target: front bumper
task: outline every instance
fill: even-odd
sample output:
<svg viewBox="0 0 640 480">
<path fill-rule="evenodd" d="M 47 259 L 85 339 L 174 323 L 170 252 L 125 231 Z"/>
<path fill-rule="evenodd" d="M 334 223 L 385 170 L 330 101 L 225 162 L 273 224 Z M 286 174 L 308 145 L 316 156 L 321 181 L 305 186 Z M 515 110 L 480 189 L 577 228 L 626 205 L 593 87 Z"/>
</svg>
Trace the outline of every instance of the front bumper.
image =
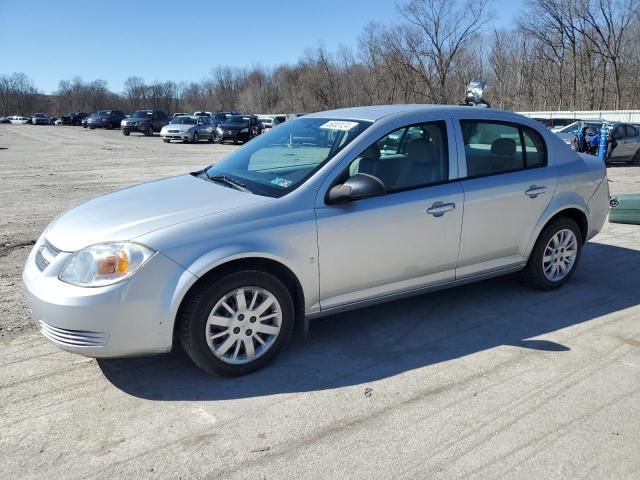
<svg viewBox="0 0 640 480">
<path fill-rule="evenodd" d="M 147 131 L 149 127 L 150 124 L 142 124 L 125 123 L 124 125 L 123 123 L 121 128 L 125 131 L 132 132 L 138 132 L 143 133 Z"/>
<path fill-rule="evenodd" d="M 237 141 L 241 141 L 245 142 L 249 140 L 250 136 L 249 132 L 240 133 L 239 131 L 231 130 L 223 130 L 222 134 L 218 133 L 219 139 L 223 142 L 227 140 Z"/>
<path fill-rule="evenodd" d="M 89 127 L 98 128 L 105 128 L 109 126 L 110 125 L 110 121 L 100 121 L 98 122 L 87 122 L 87 124 Z"/>
<path fill-rule="evenodd" d="M 28 259 L 23 274 L 24 294 L 32 312 L 32 318 L 40 332 L 50 341 L 63 350 L 91 357 L 118 357 L 167 352 L 172 348 L 173 325 L 177 309 L 174 298 L 175 293 L 184 282 L 192 282 L 195 277 L 162 254 L 157 253 L 129 278 L 119 283 L 105 287 L 87 288 L 70 285 L 59 280 L 58 275 L 72 253 L 61 252 L 54 256 L 48 266 L 36 265 L 36 255 L 42 245 L 42 238 L 35 246 Z"/>
<path fill-rule="evenodd" d="M 187 132 L 172 132 L 168 131 L 164 130 L 166 131 L 161 131 L 161 138 L 164 140 L 172 140 L 191 141 L 192 139 L 191 135 Z"/>
</svg>

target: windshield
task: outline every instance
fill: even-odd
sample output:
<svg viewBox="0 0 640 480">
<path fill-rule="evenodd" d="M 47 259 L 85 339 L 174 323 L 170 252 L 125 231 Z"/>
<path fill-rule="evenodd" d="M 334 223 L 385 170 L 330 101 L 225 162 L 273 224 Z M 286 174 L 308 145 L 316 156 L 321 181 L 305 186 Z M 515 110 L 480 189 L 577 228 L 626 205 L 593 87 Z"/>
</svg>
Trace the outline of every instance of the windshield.
<svg viewBox="0 0 640 480">
<path fill-rule="evenodd" d="M 196 125 L 198 121 L 194 118 L 189 116 L 180 116 L 172 119 L 170 123 L 173 124 L 185 124 Z"/>
<path fill-rule="evenodd" d="M 259 118 L 259 121 L 264 124 L 271 124 L 273 121 L 273 119 L 269 118 Z"/>
<path fill-rule="evenodd" d="M 216 113 L 215 115 L 214 113 L 214 118 L 216 121 L 223 122 L 225 121 L 227 117 L 226 114 L 222 113 Z"/>
<path fill-rule="evenodd" d="M 132 114 L 131 118 L 146 118 L 151 116 L 152 115 L 152 111 L 142 110 L 138 111 L 136 111 L 136 112 Z"/>
<path fill-rule="evenodd" d="M 317 118 L 306 118 L 287 123 L 257 137 L 238 150 L 234 152 L 219 163 L 208 168 L 205 173 L 210 177 L 222 175 L 230 177 L 242 182 L 251 191 L 256 194 L 277 197 L 283 196 L 301 184 L 323 164 L 333 157 L 367 128 L 371 122 L 336 120 Z"/>
<path fill-rule="evenodd" d="M 239 116 L 230 116 L 225 122 L 225 123 L 230 124 L 238 124 L 240 125 L 249 124 L 249 120 L 247 117 Z"/>
<path fill-rule="evenodd" d="M 98 117 L 103 117 L 110 116 L 111 112 L 112 111 L 99 111 L 94 115 Z"/>
<path fill-rule="evenodd" d="M 44 118 L 47 116 L 43 113 L 36 113 L 33 115 L 37 118 Z"/>
</svg>

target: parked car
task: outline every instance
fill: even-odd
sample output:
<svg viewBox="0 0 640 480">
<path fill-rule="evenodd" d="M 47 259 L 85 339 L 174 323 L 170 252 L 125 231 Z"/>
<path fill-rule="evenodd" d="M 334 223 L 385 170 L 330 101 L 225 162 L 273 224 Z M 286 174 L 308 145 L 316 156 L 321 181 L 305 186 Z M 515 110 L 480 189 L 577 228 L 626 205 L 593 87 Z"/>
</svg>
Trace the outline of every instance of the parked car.
<svg viewBox="0 0 640 480">
<path fill-rule="evenodd" d="M 10 124 L 11 122 L 9 117 L 1 116 L 0 117 L 0 124 Z"/>
<path fill-rule="evenodd" d="M 619 194 L 611 197 L 610 201 L 609 220 L 610 223 L 619 223 L 640 225 L 640 193 L 629 193 L 627 194 Z"/>
<path fill-rule="evenodd" d="M 143 133 L 147 136 L 153 136 L 154 132 L 160 132 L 162 128 L 169 123 L 169 118 L 165 112 L 158 110 L 145 109 L 143 110 L 139 110 L 133 113 L 130 118 L 123 122 L 122 131 L 125 136 L 129 136 L 131 132 L 138 132 Z"/>
<path fill-rule="evenodd" d="M 34 114 L 31 119 L 31 123 L 34 125 L 50 125 L 50 121 L 48 116 L 44 113 L 34 113 Z"/>
<path fill-rule="evenodd" d="M 190 114 L 188 113 L 173 113 L 170 118 L 172 119 L 181 116 L 190 116 Z"/>
<path fill-rule="evenodd" d="M 102 110 L 104 111 L 99 111 L 89 117 L 87 124 L 90 129 L 101 128 L 111 129 L 116 128 L 120 128 L 122 120 L 125 118 L 125 114 L 119 110 Z"/>
<path fill-rule="evenodd" d="M 237 143 L 238 141 L 247 142 L 256 136 L 261 134 L 263 129 L 262 125 L 259 121 L 257 116 L 253 115 L 234 115 L 230 117 L 216 128 L 216 135 L 221 144 L 228 140 Z"/>
<path fill-rule="evenodd" d="M 265 129 L 269 129 L 274 127 L 282 123 L 287 119 L 286 115 L 258 115 L 258 119 L 262 124 Z"/>
<path fill-rule="evenodd" d="M 274 121 L 273 117 L 265 116 L 258 116 L 258 119 L 262 126 L 265 131 L 271 129 L 274 125 Z"/>
<path fill-rule="evenodd" d="M 23 274 L 25 294 L 40 333 L 62 349 L 92 357 L 118 357 L 170 351 L 176 339 L 197 365 L 215 375 L 241 375 L 258 369 L 273 359 L 289 340 L 295 324 L 304 327 L 311 318 L 518 271 L 531 286 L 549 291 L 563 286 L 575 272 L 585 243 L 602 229 L 610 204 L 605 165 L 594 156 L 580 156 L 540 124 L 514 113 L 487 108 L 397 105 L 355 108 L 316 113 L 286 123 L 229 154 L 226 158 L 197 172 L 131 187 L 95 199 L 63 213 L 45 229 L 28 257 Z M 395 149 L 381 152 L 388 136 L 401 137 Z"/>
<path fill-rule="evenodd" d="M 198 117 L 202 116 L 206 116 L 210 117 L 212 116 L 212 112 L 202 111 L 195 111 L 193 115 Z"/>
<path fill-rule="evenodd" d="M 96 112 L 89 115 L 81 120 L 81 124 L 83 128 L 88 128 L 88 123 L 89 119 L 97 115 L 97 112 Z"/>
<path fill-rule="evenodd" d="M 61 118 L 57 118 L 54 122 L 53 124 L 56 126 L 59 126 L 63 125 L 63 122 Z"/>
<path fill-rule="evenodd" d="M 552 132 L 559 136 L 566 144 L 571 145 L 582 126 L 586 128 L 587 141 L 591 141 L 592 137 L 600 134 L 600 128 L 604 125 L 608 124 L 605 120 L 597 119 L 592 120 L 582 120 L 576 121 L 554 132 Z"/>
<path fill-rule="evenodd" d="M 55 122 L 59 120 L 59 117 L 55 117 L 49 117 L 49 125 L 54 125 L 57 123 Z"/>
<path fill-rule="evenodd" d="M 31 119 L 26 117 L 16 115 L 16 116 L 9 117 L 10 123 L 13 124 L 27 124 L 31 123 Z"/>
<path fill-rule="evenodd" d="M 171 119 L 169 124 L 162 127 L 160 135 L 165 143 L 169 143 L 172 140 L 179 140 L 185 143 L 197 143 L 201 140 L 207 140 L 212 143 L 215 138 L 214 128 L 211 123 L 210 117 L 204 116 L 200 117 L 194 116 L 181 116 Z"/>
<path fill-rule="evenodd" d="M 606 159 L 607 163 L 622 162 L 634 164 L 640 164 L 640 128 L 632 124 L 617 122 L 610 125 L 609 134 L 609 144 Z"/>
<path fill-rule="evenodd" d="M 84 112 L 69 112 L 61 117 L 62 123 L 64 125 L 68 125 L 79 126 L 82 124 L 82 120 L 88 117 L 88 114 Z"/>
</svg>

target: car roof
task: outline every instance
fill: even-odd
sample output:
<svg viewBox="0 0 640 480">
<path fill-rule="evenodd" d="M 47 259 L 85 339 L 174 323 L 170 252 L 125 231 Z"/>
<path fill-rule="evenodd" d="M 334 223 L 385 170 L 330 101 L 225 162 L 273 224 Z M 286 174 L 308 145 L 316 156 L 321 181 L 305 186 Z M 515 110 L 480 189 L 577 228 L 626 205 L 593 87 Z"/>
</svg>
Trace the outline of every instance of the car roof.
<svg viewBox="0 0 640 480">
<path fill-rule="evenodd" d="M 454 105 L 409 104 L 400 104 L 396 105 L 384 105 L 346 108 L 319 112 L 306 115 L 306 117 L 360 120 L 374 122 L 384 117 L 397 114 L 439 113 L 448 114 L 458 112 L 469 112 L 469 109 L 474 107 Z M 480 112 L 498 112 L 514 119 L 522 119 L 521 115 L 506 111 L 496 109 L 476 108 Z"/>
</svg>

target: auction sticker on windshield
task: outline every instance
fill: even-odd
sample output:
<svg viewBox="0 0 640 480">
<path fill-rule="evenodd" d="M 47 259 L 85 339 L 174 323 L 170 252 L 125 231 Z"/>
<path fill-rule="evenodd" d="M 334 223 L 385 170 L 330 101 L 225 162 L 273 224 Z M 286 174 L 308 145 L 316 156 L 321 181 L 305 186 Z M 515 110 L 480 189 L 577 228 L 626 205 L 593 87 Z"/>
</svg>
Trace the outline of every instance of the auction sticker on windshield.
<svg viewBox="0 0 640 480">
<path fill-rule="evenodd" d="M 329 121 L 318 128 L 346 131 L 350 130 L 358 126 L 357 122 L 342 121 L 338 121 L 334 120 L 335 121 Z"/>
</svg>

